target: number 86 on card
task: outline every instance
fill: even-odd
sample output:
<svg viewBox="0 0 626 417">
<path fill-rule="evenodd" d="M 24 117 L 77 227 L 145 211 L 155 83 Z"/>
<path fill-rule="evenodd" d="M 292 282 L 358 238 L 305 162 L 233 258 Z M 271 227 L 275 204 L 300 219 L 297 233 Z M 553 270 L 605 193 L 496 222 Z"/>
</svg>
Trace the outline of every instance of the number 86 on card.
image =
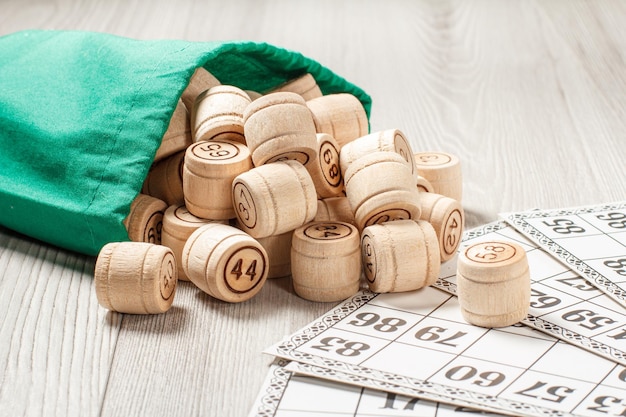
<svg viewBox="0 0 626 417">
<path fill-rule="evenodd" d="M 430 343 L 441 350 L 454 350 L 468 333 L 452 325 L 446 326 L 433 321 L 429 322 L 422 322 L 415 326 L 415 329 L 403 337 L 405 341 L 421 344 L 425 342 Z M 362 312 L 355 315 L 352 319 L 347 322 L 348 325 L 362 329 L 369 328 L 368 334 L 383 338 L 387 338 L 391 339 L 396 338 L 399 334 L 404 333 L 407 327 L 414 324 L 402 318 L 396 317 L 385 317 L 373 312 Z"/>
</svg>

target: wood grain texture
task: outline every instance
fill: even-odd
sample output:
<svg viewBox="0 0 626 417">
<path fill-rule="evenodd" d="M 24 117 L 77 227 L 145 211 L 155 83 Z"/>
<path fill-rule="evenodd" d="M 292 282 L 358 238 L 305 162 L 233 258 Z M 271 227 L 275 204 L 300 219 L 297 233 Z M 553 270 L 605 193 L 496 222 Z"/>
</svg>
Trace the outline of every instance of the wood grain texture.
<svg viewBox="0 0 626 417">
<path fill-rule="evenodd" d="M 46 246 L 0 227 L 0 301 L 0 416 L 73 415 L 98 416 L 100 411 L 121 322 L 121 315 L 107 312 L 98 305 L 93 282 L 94 259 Z"/>
<path fill-rule="evenodd" d="M 248 413 L 266 375 L 272 358 L 261 353 L 267 347 L 331 308 L 334 303 L 315 303 L 301 299 L 294 294 L 290 278 L 276 278 L 267 281 L 262 290 L 253 298 L 243 303 L 226 303 L 213 298 L 186 282 L 180 282 L 173 308 L 167 314 L 151 318 L 125 315 L 117 347 L 102 412 L 102 416 L 137 415 L 169 415 L 244 416 Z"/>
<path fill-rule="evenodd" d="M 626 152 L 626 62 L 626 3 L 617 0 L 489 1 L 316 0 L 222 1 L 63 0 L 47 1 L 1 0 L 0 5 L 0 36 L 22 29 L 74 29 L 100 31 L 142 39 L 166 38 L 196 40 L 244 39 L 265 42 L 302 52 L 366 90 L 373 98 L 371 130 L 402 129 L 415 151 L 446 151 L 460 156 L 463 174 L 463 200 L 467 228 L 497 219 L 497 212 L 534 208 L 556 208 L 626 199 L 625 156 Z M 107 313 L 98 307 L 90 277 L 93 260 L 55 249 L 2 229 L 0 245 L 0 415 L 203 415 L 246 416 L 272 361 L 260 351 L 329 309 L 332 304 L 307 302 L 294 295 L 289 278 L 270 280 L 252 301 L 234 305 L 218 302 L 183 281 L 170 312 L 153 318 Z"/>
</svg>

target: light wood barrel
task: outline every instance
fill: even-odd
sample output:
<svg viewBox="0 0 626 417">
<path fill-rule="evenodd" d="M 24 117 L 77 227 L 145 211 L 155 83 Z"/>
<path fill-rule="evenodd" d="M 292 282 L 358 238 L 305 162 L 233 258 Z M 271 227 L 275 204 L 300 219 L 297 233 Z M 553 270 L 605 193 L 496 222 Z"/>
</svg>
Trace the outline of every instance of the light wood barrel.
<svg viewBox="0 0 626 417">
<path fill-rule="evenodd" d="M 240 227 L 252 236 L 258 238 L 281 234 L 295 229 L 314 219 L 317 209 L 317 196 L 313 182 L 306 168 L 297 161 L 289 160 L 260 166 L 243 173 L 236 177 L 233 182 L 232 192 L 233 204 Z"/>
<path fill-rule="evenodd" d="M 465 223 L 465 218 L 464 211 L 460 203 L 456 200 L 448 197 L 433 193 L 420 193 L 421 209 L 420 219 L 429 222 L 433 227 L 437 235 L 442 262 L 449 260 L 455 255 L 461 241 Z"/>
<path fill-rule="evenodd" d="M 365 155 L 375 152 L 382 151 L 394 152 L 401 156 L 417 182 L 417 169 L 414 161 L 413 152 L 410 144 L 403 132 L 398 129 L 389 129 L 381 131 L 374 132 L 364 136 L 360 137 L 342 147 L 340 152 L 340 166 L 344 174 L 351 163 Z"/>
<path fill-rule="evenodd" d="M 417 186 L 421 193 L 422 192 L 434 192 L 434 189 L 432 185 L 428 180 L 423 177 L 418 175 L 417 180 Z"/>
<path fill-rule="evenodd" d="M 457 293 L 463 317 L 468 323 L 484 327 L 504 327 L 515 324 L 527 316 L 530 303 L 530 274 L 526 253 L 520 245 L 514 242 L 496 241 L 489 241 L 473 244 L 461 251 L 457 261 Z"/>
<path fill-rule="evenodd" d="M 428 222 L 421 220 L 402 220 L 369 226 L 363 230 L 361 237 L 361 250 L 363 262 L 363 268 L 369 288 L 373 291 L 382 293 L 411 291 L 434 284 L 439 275 L 441 262 L 437 237 L 433 228 Z"/>
<path fill-rule="evenodd" d="M 268 256 L 265 250 L 257 241 L 247 234 L 234 227 L 217 223 L 212 223 L 203 226 L 194 231 L 187 241 L 183 249 L 182 258 L 183 268 L 191 281 L 203 291 L 215 298 L 228 302 L 240 302 L 248 300 L 257 294 L 263 287 L 269 272 Z"/>
<path fill-rule="evenodd" d="M 307 170 L 311 176 L 317 192 L 318 198 L 328 198 L 341 195 L 344 189 L 343 177 L 341 171 L 339 163 L 339 146 L 334 138 L 327 134 L 316 134 L 317 140 L 317 157 L 315 161 L 306 165 Z"/>
<path fill-rule="evenodd" d="M 404 159 L 396 153 L 379 151 L 367 154 L 352 162 L 345 173 L 344 179 L 346 194 L 353 212 L 357 226 L 361 230 L 369 225 L 389 221 L 407 219 L 418 220 L 421 212 L 420 195 L 415 183 L 415 179 L 408 168 Z"/>
<path fill-rule="evenodd" d="M 244 130 L 246 141 L 251 153 L 254 165 L 258 167 L 266 163 L 287 160 L 295 160 L 304 165 L 311 163 L 317 158 L 317 141 L 315 127 L 312 116 L 305 103 L 304 99 L 296 93 L 288 92 L 269 93 L 253 101 L 246 109 L 244 113 Z"/>
<path fill-rule="evenodd" d="M 369 130 L 369 125 L 366 113 L 361 102 L 353 94 L 343 93 L 330 94 L 315 98 L 307 101 L 307 106 L 312 113 L 315 126 L 317 132 L 330 134 L 336 139 L 340 147 L 360 137 L 368 134 Z"/>
<path fill-rule="evenodd" d="M 169 310 L 173 302 L 177 285 L 178 275 L 175 257 L 170 249 L 164 246 L 141 242 L 111 242 L 102 248 L 96 260 L 94 278 L 97 298 L 100 305 L 110 310 L 123 313 L 138 314 L 158 314 Z"/>
<path fill-rule="evenodd" d="M 194 112 L 193 139 L 196 143 L 198 141 L 223 140 L 231 140 L 245 144 L 243 120 L 243 113 L 246 107 L 250 104 L 251 100 L 246 92 L 234 86 L 220 85 L 211 88 L 198 96 L 194 104 Z"/>
<path fill-rule="evenodd" d="M 144 194 L 139 194 L 131 204 L 129 214 L 124 221 L 124 224 L 127 228 L 129 239 L 136 242 L 145 242 L 157 244 L 161 244 L 161 234 L 163 217 L 164 213 L 168 206 L 164 201 Z"/>
<path fill-rule="evenodd" d="M 248 149 L 245 145 L 235 141 L 225 140 L 198 141 L 187 149 L 183 169 L 183 187 L 185 204 L 188 210 L 194 215 L 202 218 L 218 220 L 236 218 L 231 196 L 232 180 L 238 175 L 252 168 L 252 163 Z"/>
<path fill-rule="evenodd" d="M 358 230 L 351 224 L 339 222 L 312 222 L 295 230 L 293 235 L 291 253 L 292 276 L 294 291 L 301 297 L 308 300 L 322 302 L 334 302 L 343 300 L 353 295 L 359 290 L 361 271 L 360 238 Z"/>
<path fill-rule="evenodd" d="M 432 186 L 435 193 L 446 196 L 462 202 L 462 176 L 460 160 L 457 156 L 449 153 L 448 152 L 418 152 L 414 154 L 414 158 L 417 168 L 418 174 L 428 180 Z"/>
</svg>

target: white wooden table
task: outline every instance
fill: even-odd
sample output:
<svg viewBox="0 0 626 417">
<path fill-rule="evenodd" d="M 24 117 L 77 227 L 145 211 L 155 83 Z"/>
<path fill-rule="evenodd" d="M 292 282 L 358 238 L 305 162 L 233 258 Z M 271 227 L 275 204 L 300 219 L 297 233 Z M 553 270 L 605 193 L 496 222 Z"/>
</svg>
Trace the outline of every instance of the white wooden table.
<svg viewBox="0 0 626 417">
<path fill-rule="evenodd" d="M 103 31 L 139 39 L 170 38 L 202 41 L 236 39 L 262 41 L 304 53 L 366 90 L 373 97 L 372 130 L 399 128 L 408 136 L 415 150 L 443 150 L 460 156 L 464 177 L 464 204 L 469 228 L 497 219 L 498 212 L 536 208 L 554 208 L 626 200 L 626 2 L 616 1 L 410 1 L 406 0 L 298 1 L 103 0 L 71 1 L 0 0 L 0 35 L 31 28 Z M 212 415 L 241 417 L 248 413 L 272 359 L 260 351 L 331 308 L 331 304 L 309 302 L 295 296 L 288 278 L 269 281 L 257 297 L 242 304 L 225 304 L 205 295 L 186 282 L 181 284 L 172 310 L 163 315 L 145 317 L 110 313 L 98 306 L 93 285 L 93 258 L 70 253 L 0 228 L 0 416 L 28 415 L 133 416 Z"/>
</svg>

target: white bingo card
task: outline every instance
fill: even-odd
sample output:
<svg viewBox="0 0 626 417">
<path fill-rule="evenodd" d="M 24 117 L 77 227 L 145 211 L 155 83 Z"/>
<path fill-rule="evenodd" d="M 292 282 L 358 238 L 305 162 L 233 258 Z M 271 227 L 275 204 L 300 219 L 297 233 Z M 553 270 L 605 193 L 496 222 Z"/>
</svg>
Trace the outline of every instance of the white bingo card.
<svg viewBox="0 0 626 417">
<path fill-rule="evenodd" d="M 479 414 L 491 416 L 500 415 L 486 412 L 481 413 L 474 409 L 435 402 L 413 396 L 399 395 L 395 393 L 335 382 L 293 373 L 287 370 L 281 362 L 271 365 L 268 374 L 248 417 L 314 417 L 344 416 L 359 417 L 371 416 L 390 417 L 396 416 L 413 417 L 469 417 Z"/>
<path fill-rule="evenodd" d="M 522 325 L 496 329 L 487 329 L 469 325 L 462 320 L 456 297 L 435 288 L 429 287 L 417 291 L 392 294 L 359 293 L 310 324 L 266 351 L 279 357 L 309 364 L 328 370 L 326 377 L 333 380 L 333 372 L 350 374 L 447 397 L 457 404 L 522 416 L 552 416 L 569 415 L 592 416 L 619 416 L 626 412 L 626 367 Z"/>
<path fill-rule="evenodd" d="M 531 276 L 531 296 L 529 313 L 523 323 L 624 365 L 626 365 L 626 317 L 624 308 L 613 299 L 590 284 L 582 277 L 544 251 L 523 235 L 503 222 L 496 222 L 465 232 L 459 251 L 476 242 L 493 240 L 504 241 L 512 241 L 519 244 L 526 250 Z M 456 295 L 456 257 L 443 265 L 439 279 L 434 286 Z"/>
<path fill-rule="evenodd" d="M 626 201 L 614 203 L 557 210 L 538 210 L 516 213 L 509 213 L 500 215 L 509 223 L 569 267 L 575 270 L 595 286 L 619 302 L 622 306 L 626 306 Z"/>
<path fill-rule="evenodd" d="M 624 323 L 619 305 L 539 249 L 512 228 L 500 222 L 466 232 L 462 248 L 481 239 L 506 239 L 518 241 L 527 250 L 532 277 L 531 313 L 525 321 L 541 328 L 541 332 L 519 325 L 498 329 L 487 329 L 469 325 L 463 320 L 456 297 L 431 287 L 407 293 L 379 294 L 364 291 L 341 304 L 317 320 L 271 348 L 266 352 L 302 364 L 297 371 L 305 373 L 304 367 L 309 366 L 309 374 L 333 380 L 390 390 L 381 383 L 407 388 L 417 396 L 422 392 L 450 399 L 452 403 L 514 415 L 542 416 L 551 415 L 612 416 L 626 415 L 626 368 L 617 362 L 624 360 L 621 351 L 601 341 L 620 342 L 620 328 Z M 442 276 L 436 285 L 454 293 L 454 260 L 442 266 Z M 600 354 L 596 355 L 551 337 L 548 332 Z M 606 326 L 601 333 L 593 333 L 600 326 Z"/>
</svg>

